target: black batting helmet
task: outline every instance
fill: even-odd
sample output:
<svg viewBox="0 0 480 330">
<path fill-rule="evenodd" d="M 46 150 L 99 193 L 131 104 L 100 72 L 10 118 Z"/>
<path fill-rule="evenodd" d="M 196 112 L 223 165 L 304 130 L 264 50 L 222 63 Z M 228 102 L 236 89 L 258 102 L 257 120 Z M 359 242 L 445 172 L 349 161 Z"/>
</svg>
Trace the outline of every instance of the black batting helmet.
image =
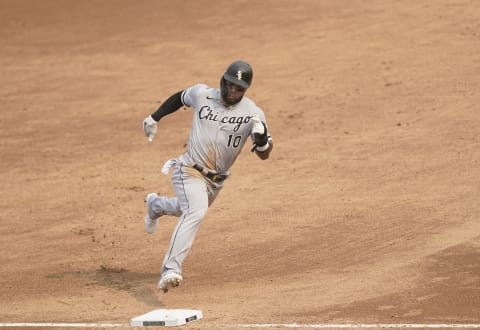
<svg viewBox="0 0 480 330">
<path fill-rule="evenodd" d="M 222 99 L 225 104 L 232 105 L 238 103 L 241 99 L 241 98 L 235 102 L 231 102 L 226 99 L 227 90 L 226 85 L 226 81 L 230 82 L 241 87 L 246 88 L 250 87 L 253 77 L 253 71 L 250 65 L 243 61 L 236 61 L 230 64 L 220 81 L 220 86 Z"/>
<path fill-rule="evenodd" d="M 224 79 L 232 83 L 240 86 L 246 88 L 250 87 L 253 77 L 253 71 L 250 65 L 243 61 L 235 61 L 229 66 L 223 76 Z"/>
</svg>

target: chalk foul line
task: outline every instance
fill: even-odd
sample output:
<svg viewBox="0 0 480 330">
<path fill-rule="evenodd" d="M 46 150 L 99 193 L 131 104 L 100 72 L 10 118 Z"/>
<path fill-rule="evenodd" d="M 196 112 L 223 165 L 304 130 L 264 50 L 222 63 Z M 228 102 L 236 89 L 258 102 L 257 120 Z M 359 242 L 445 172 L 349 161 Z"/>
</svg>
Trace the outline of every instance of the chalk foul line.
<svg viewBox="0 0 480 330">
<path fill-rule="evenodd" d="M 128 327 L 130 324 L 108 323 L 61 323 L 63 322 L 57 323 L 43 323 L 27 322 L 25 323 L 0 323 L 0 327 L 26 327 L 24 328 L 31 327 L 62 327 L 85 328 L 91 328 L 102 327 L 106 328 L 115 327 Z"/>
<path fill-rule="evenodd" d="M 302 324 L 292 323 L 288 324 L 287 323 L 283 324 L 239 324 L 238 326 L 246 328 L 296 328 L 333 329 L 353 329 L 376 328 L 376 329 L 383 328 L 426 328 L 437 329 L 444 328 L 442 329 L 459 328 L 476 328 L 480 329 L 480 324 L 419 324 L 405 323 L 391 324 L 387 323 L 369 324 Z"/>
<path fill-rule="evenodd" d="M 277 324 L 228 324 L 224 326 L 236 326 L 246 328 L 286 328 L 309 329 L 382 329 L 394 328 L 401 329 L 419 328 L 442 329 L 480 329 L 480 323 L 478 324 L 424 324 L 404 323 L 392 324 L 388 323 L 368 324 L 355 323 L 349 324 L 313 324 L 291 323 L 281 323 Z M 32 327 L 61 327 L 84 328 L 92 328 L 101 327 L 105 328 L 124 327 L 130 327 L 130 325 L 126 323 L 68 323 L 64 322 L 56 323 L 36 323 L 32 322 L 18 323 L 0 323 L 0 327 L 21 327 L 25 328 Z"/>
</svg>

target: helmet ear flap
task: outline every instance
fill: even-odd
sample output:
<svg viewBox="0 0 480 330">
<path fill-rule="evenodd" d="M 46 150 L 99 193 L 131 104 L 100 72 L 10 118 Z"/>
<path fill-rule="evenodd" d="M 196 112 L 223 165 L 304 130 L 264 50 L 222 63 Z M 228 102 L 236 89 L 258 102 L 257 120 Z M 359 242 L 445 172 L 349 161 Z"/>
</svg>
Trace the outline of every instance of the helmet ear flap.
<svg viewBox="0 0 480 330">
<path fill-rule="evenodd" d="M 227 91 L 226 82 L 225 78 L 222 76 L 220 80 L 220 85 L 221 95 L 222 99 L 225 99 L 226 94 L 227 96 Z"/>
</svg>

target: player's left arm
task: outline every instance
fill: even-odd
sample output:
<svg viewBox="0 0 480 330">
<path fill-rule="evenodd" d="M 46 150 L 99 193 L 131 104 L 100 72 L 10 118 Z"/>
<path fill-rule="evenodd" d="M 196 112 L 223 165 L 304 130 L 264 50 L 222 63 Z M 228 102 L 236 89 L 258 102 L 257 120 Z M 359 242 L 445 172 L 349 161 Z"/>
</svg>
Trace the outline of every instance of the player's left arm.
<svg viewBox="0 0 480 330">
<path fill-rule="evenodd" d="M 268 147 L 267 149 L 263 151 L 259 151 L 258 148 L 255 148 L 255 152 L 256 154 L 260 159 L 264 160 L 268 159 L 271 151 L 272 151 L 273 147 L 273 141 L 270 139 L 268 143 Z"/>
<path fill-rule="evenodd" d="M 252 119 L 254 122 L 252 129 L 252 135 L 254 144 L 252 149 L 260 159 L 264 160 L 269 158 L 270 153 L 273 148 L 273 142 L 272 138 L 268 133 L 267 127 L 265 123 L 257 117 L 253 117 Z"/>
</svg>

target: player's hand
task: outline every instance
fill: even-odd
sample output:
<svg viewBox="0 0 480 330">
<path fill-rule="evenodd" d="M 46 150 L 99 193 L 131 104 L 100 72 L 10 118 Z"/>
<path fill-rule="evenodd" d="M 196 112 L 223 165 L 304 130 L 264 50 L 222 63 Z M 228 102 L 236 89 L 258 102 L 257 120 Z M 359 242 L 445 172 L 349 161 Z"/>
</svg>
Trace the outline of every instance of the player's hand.
<svg viewBox="0 0 480 330">
<path fill-rule="evenodd" d="M 266 125 L 257 117 L 252 118 L 253 122 L 252 133 L 254 138 L 254 142 L 257 147 L 261 147 L 265 146 L 268 142 L 268 137 Z"/>
<path fill-rule="evenodd" d="M 253 122 L 252 130 L 252 134 L 258 134 L 263 135 L 265 132 L 265 128 L 262 121 L 256 116 L 252 118 Z"/>
<path fill-rule="evenodd" d="M 157 132 L 157 122 L 151 116 L 146 117 L 143 122 L 143 126 L 144 132 L 150 143 L 152 141 L 154 137 Z"/>
</svg>

